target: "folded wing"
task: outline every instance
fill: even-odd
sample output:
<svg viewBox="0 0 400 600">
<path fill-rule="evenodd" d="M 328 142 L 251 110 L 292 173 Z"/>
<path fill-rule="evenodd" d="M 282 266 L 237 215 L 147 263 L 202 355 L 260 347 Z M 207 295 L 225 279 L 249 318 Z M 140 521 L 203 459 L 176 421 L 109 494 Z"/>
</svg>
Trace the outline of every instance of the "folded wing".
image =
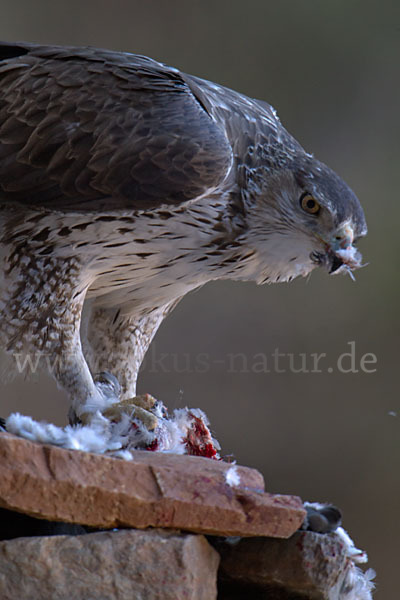
<svg viewBox="0 0 400 600">
<path fill-rule="evenodd" d="M 224 180 L 232 161 L 232 150 L 223 126 L 215 120 L 200 99 L 192 92 L 179 71 L 144 57 L 85 48 L 48 47 L 26 44 L 18 45 L 0 44 L 0 200 L 2 204 L 16 203 L 63 211 L 86 211 L 128 209 L 152 209 L 164 204 L 176 205 L 193 199 L 217 186 Z"/>
</svg>

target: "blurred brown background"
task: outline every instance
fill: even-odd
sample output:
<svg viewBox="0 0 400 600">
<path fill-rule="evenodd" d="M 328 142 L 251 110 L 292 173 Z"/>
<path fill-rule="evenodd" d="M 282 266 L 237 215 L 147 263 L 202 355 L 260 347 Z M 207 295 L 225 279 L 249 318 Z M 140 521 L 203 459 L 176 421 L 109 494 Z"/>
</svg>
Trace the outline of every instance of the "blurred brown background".
<svg viewBox="0 0 400 600">
<path fill-rule="evenodd" d="M 398 382 L 399 284 L 398 273 L 399 231 L 399 114 L 400 8 L 390 0 L 378 2 L 349 0 L 271 2 L 264 0 L 197 1 L 75 0 L 1 0 L 0 37 L 5 40 L 27 40 L 48 43 L 91 45 L 144 54 L 274 104 L 287 128 L 310 151 L 340 173 L 356 191 L 366 211 L 370 234 L 359 246 L 369 266 L 356 273 L 356 284 L 347 277 L 330 277 L 324 272 L 315 272 L 309 280 L 260 288 L 252 284 L 214 283 L 187 297 L 160 329 L 142 375 L 140 390 L 152 392 L 171 408 L 186 405 L 205 409 L 225 454 L 233 453 L 240 463 L 258 467 L 264 474 L 269 491 L 300 494 L 303 499 L 335 502 L 344 512 L 344 524 L 359 546 L 368 551 L 371 566 L 377 570 L 377 600 L 397 598 L 400 475 L 399 466 L 400 410 Z M 16 410 L 63 424 L 68 404 L 52 383 L 35 378 L 29 382 L 16 381 L 1 388 L 1 416 Z M 295 368 L 301 368 L 301 354 L 326 353 L 320 373 L 292 373 L 288 367 L 288 357 L 281 358 L 277 373 L 271 355 L 276 351 L 294 354 Z M 350 349 L 349 341 L 354 343 L 358 373 L 340 373 L 336 365 L 337 357 Z M 360 371 L 360 357 L 367 352 L 377 356 L 376 372 Z M 268 358 L 270 373 L 256 372 L 262 357 Z M 232 353 L 244 355 L 232 364 Z M 342 363 L 348 369 L 348 356 Z"/>
</svg>

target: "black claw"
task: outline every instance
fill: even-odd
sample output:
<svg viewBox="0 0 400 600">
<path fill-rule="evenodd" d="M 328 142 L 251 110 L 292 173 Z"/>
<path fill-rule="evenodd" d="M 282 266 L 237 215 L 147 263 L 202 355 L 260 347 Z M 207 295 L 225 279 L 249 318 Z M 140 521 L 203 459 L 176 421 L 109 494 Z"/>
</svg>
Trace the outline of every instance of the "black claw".
<svg viewBox="0 0 400 600">
<path fill-rule="evenodd" d="M 72 406 L 69 408 L 68 415 L 68 420 L 70 425 L 76 425 L 81 424 L 81 422 Z"/>
<path fill-rule="evenodd" d="M 121 393 L 121 387 L 117 378 L 112 374 L 108 372 L 103 371 L 95 375 L 94 380 L 97 386 L 101 388 L 102 392 L 107 396 L 114 396 L 118 399 Z"/>
</svg>

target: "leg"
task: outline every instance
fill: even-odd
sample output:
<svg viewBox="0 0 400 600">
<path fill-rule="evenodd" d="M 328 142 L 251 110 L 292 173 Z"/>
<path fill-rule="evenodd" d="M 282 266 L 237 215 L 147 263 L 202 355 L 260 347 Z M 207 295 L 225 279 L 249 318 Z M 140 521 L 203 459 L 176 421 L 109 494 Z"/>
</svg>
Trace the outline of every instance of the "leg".
<svg viewBox="0 0 400 600">
<path fill-rule="evenodd" d="M 146 352 L 158 328 L 166 315 L 177 304 L 176 300 L 143 316 L 124 315 L 123 310 L 93 307 L 85 316 L 82 325 L 82 339 L 86 358 L 93 374 L 101 372 L 108 372 L 116 377 L 121 387 L 121 400 L 135 397 L 138 372 Z"/>
<path fill-rule="evenodd" d="M 133 416 L 140 421 L 148 432 L 154 431 L 158 424 L 158 417 L 160 413 L 160 403 L 148 394 L 136 396 L 136 385 L 139 369 L 149 346 L 162 321 L 169 311 L 177 304 L 176 300 L 143 316 L 125 315 L 123 309 L 115 309 L 94 307 L 85 311 L 81 331 L 85 355 L 93 374 L 99 373 L 100 380 L 110 381 L 110 377 L 116 378 L 120 388 L 120 402 L 103 411 L 103 415 L 112 421 L 119 421 L 125 415 Z"/>
<path fill-rule="evenodd" d="M 2 284 L 0 306 L 0 336 L 7 351 L 12 354 L 19 363 L 28 367 L 33 364 L 51 373 L 70 397 L 73 409 L 77 415 L 104 409 L 112 402 L 119 400 L 106 388 L 95 384 L 82 352 L 79 329 L 84 298 L 89 282 L 83 268 L 77 259 L 30 255 L 25 247 L 18 256 L 12 255 L 6 263 L 2 273 Z"/>
</svg>

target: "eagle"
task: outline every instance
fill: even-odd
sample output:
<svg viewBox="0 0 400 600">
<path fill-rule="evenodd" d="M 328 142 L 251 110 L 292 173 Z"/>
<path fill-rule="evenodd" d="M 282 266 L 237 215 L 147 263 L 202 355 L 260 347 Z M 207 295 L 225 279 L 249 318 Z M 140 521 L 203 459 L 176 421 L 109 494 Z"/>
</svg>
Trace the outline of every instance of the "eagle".
<svg viewBox="0 0 400 600">
<path fill-rule="evenodd" d="M 363 211 L 355 194 L 337 174 L 306 151 L 284 128 L 272 106 L 143 56 L 87 47 L 46 46 L 29 43 L 0 44 L 0 343 L 10 355 L 39 357 L 42 368 L 50 370 L 71 401 L 70 418 L 76 422 L 135 397 L 137 374 L 146 352 L 160 324 L 184 295 L 212 280 L 254 281 L 259 284 L 289 281 L 322 265 L 331 273 L 350 273 L 361 265 L 361 256 L 354 243 L 368 232 Z"/>
</svg>

